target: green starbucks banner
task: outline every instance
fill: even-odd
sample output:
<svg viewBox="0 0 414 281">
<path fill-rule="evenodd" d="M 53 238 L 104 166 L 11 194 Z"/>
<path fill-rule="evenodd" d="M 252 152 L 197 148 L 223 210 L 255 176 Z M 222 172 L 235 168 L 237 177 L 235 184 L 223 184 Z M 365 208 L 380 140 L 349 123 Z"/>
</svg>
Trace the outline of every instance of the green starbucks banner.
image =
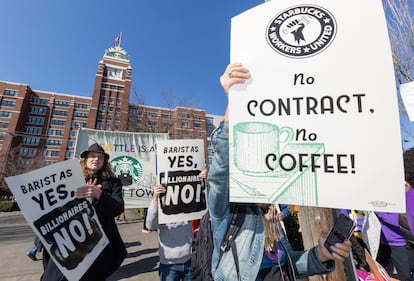
<svg viewBox="0 0 414 281">
<path fill-rule="evenodd" d="M 168 134 L 164 133 L 141 133 L 97 130 L 93 129 L 80 129 L 78 133 L 74 157 L 79 158 L 81 153 L 88 148 L 91 144 L 96 142 L 101 145 L 110 156 L 110 161 L 116 176 L 121 179 L 123 187 L 123 192 L 125 203 L 125 208 L 144 208 L 148 207 L 153 196 L 153 187 L 156 183 L 156 141 L 168 139 Z"/>
<path fill-rule="evenodd" d="M 380 0 L 355 0 L 343 1 L 321 0 L 274 0 L 257 6 L 233 18 L 231 24 L 231 62 L 241 62 L 250 70 L 251 78 L 246 84 L 233 86 L 229 93 L 230 115 L 230 201 L 282 203 L 324 207 L 397 212 L 405 212 L 404 181 L 402 158 L 402 148 L 396 89 L 391 52 L 383 8 Z"/>
</svg>

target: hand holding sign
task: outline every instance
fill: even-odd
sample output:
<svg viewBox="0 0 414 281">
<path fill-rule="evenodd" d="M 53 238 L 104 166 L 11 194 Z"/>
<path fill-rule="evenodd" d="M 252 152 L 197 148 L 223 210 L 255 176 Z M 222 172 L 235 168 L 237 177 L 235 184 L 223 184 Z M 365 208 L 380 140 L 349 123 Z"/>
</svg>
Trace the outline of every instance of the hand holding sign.
<svg viewBox="0 0 414 281">
<path fill-rule="evenodd" d="M 245 83 L 247 79 L 251 78 L 250 77 L 250 74 L 248 69 L 244 67 L 241 63 L 236 62 L 228 65 L 225 71 L 221 77 L 220 76 L 220 81 L 223 88 L 227 96 L 231 86 L 238 83 Z"/>
<path fill-rule="evenodd" d="M 76 190 L 75 194 L 77 199 L 86 198 L 94 198 L 98 200 L 99 200 L 100 197 L 102 192 L 101 190 L 102 186 L 103 185 L 97 184 L 97 178 L 93 179 L 90 179 L 85 186 L 78 187 Z"/>
<path fill-rule="evenodd" d="M 158 184 L 154 186 L 154 195 L 153 199 L 155 203 L 158 203 L 158 199 L 160 194 L 165 193 L 166 191 L 165 187 L 160 184 Z"/>
</svg>

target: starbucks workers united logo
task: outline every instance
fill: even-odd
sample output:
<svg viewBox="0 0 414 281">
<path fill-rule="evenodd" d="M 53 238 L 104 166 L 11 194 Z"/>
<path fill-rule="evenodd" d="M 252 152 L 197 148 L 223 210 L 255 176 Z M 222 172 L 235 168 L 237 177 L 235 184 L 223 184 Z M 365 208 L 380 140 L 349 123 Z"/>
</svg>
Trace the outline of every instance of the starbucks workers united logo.
<svg viewBox="0 0 414 281">
<path fill-rule="evenodd" d="M 267 41 L 272 48 L 279 53 L 285 56 L 293 58 L 303 58 L 315 55 L 326 49 L 332 42 L 336 34 L 337 26 L 334 18 L 328 10 L 318 6 L 304 5 L 300 5 L 287 9 L 275 16 L 269 24 L 266 30 Z"/>
</svg>

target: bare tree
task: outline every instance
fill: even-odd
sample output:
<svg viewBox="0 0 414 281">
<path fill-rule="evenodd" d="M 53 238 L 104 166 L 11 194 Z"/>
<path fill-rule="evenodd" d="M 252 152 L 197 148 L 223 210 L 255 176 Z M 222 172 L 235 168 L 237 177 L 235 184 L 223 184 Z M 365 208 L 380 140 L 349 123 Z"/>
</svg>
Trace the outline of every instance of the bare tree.
<svg viewBox="0 0 414 281">
<path fill-rule="evenodd" d="M 388 28 L 392 51 L 392 56 L 394 65 L 397 87 L 401 84 L 413 81 L 414 73 L 414 22 L 413 18 L 414 10 L 414 2 L 410 0 L 382 0 L 387 20 Z M 399 107 L 401 118 L 401 129 L 403 137 L 403 142 L 409 142 L 405 138 L 414 139 L 412 123 L 408 119 L 406 110 L 404 106 L 399 91 L 398 93 Z"/>
<path fill-rule="evenodd" d="M 155 110 L 146 104 L 144 95 L 136 90 L 136 88 L 133 88 L 132 93 L 133 100 L 137 103 L 130 103 L 130 111 L 127 117 L 128 127 L 128 131 L 160 133 L 171 133 L 173 130 L 176 124 L 182 120 L 182 116 L 175 111 L 176 107 L 189 108 L 197 108 L 191 97 L 189 98 L 177 98 L 172 91 L 164 92 L 160 94 L 164 104 L 157 110 Z"/>
<path fill-rule="evenodd" d="M 0 180 L 1 194 L 10 194 L 11 192 L 6 182 L 5 183 L 5 178 L 16 175 L 25 173 L 39 168 L 44 165 L 44 158 L 42 154 L 38 153 L 34 155 L 21 155 L 21 146 L 19 145 L 12 148 L 6 153 L 0 154 L 0 160 L 3 164 L 3 168 L 0 172 Z"/>
</svg>

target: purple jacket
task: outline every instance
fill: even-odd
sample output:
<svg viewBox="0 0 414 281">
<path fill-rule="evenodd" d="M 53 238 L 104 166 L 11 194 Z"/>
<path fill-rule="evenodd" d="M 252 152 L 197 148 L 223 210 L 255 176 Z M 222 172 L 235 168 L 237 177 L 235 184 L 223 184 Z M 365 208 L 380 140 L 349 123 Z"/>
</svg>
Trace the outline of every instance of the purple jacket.
<svg viewBox="0 0 414 281">
<path fill-rule="evenodd" d="M 410 229 L 414 236 L 414 188 L 410 188 L 406 193 L 406 208 L 407 220 L 410 227 Z"/>
<path fill-rule="evenodd" d="M 402 246 L 406 245 L 405 237 L 403 237 L 399 228 L 398 218 L 399 214 L 397 213 L 375 212 L 376 216 L 377 216 L 381 223 L 381 243 L 387 244 L 391 246 Z"/>
</svg>

